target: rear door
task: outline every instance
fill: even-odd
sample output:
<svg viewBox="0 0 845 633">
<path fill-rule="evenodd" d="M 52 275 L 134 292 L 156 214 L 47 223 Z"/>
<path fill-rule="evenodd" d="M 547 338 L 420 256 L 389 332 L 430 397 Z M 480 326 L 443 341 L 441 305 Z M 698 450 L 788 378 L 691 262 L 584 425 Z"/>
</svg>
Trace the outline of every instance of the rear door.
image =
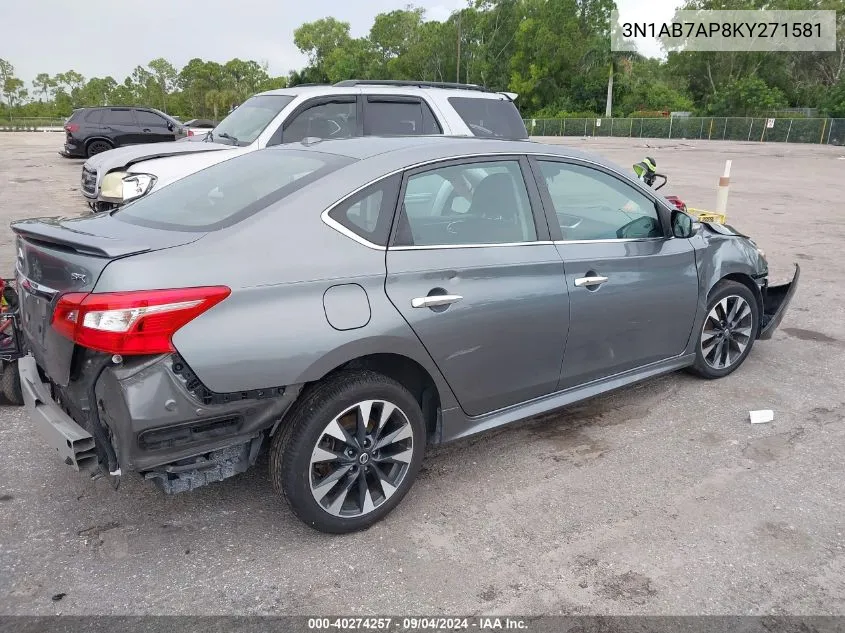
<svg viewBox="0 0 845 633">
<path fill-rule="evenodd" d="M 404 178 L 392 239 L 387 252 L 387 294 L 434 359 L 467 415 L 476 416 L 547 394 L 556 389 L 568 325 L 568 298 L 561 259 L 550 240 L 533 181 L 524 178 L 529 166 L 523 157 L 496 157 L 484 159 L 465 159 L 444 162 L 409 171 Z"/>
<path fill-rule="evenodd" d="M 131 108 L 108 108 L 103 111 L 101 123 L 105 136 L 111 140 L 116 147 L 145 142 L 143 138 Z"/>
<path fill-rule="evenodd" d="M 146 110 L 136 109 L 134 112 L 140 131 L 141 142 L 166 142 L 175 140 L 175 129 L 171 129 L 170 123 L 162 116 L 154 112 Z"/>
<path fill-rule="evenodd" d="M 564 389 L 680 355 L 687 346 L 698 303 L 698 279 L 694 252 L 689 240 L 668 236 L 666 223 L 656 209 L 654 199 L 610 171 L 598 166 L 538 157 L 532 161 L 548 215 L 551 232 L 564 263 L 566 282 L 570 298 L 570 329 L 562 368 L 560 388 Z"/>
</svg>

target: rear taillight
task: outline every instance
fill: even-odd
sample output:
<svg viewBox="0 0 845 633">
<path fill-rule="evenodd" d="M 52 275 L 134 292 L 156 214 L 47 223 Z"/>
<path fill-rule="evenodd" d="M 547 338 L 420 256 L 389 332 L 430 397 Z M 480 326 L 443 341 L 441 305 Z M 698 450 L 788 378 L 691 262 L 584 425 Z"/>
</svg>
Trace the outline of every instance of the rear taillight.
<svg viewBox="0 0 845 633">
<path fill-rule="evenodd" d="M 169 353 L 175 351 L 171 340 L 175 332 L 195 318 L 230 295 L 230 288 L 223 286 L 109 293 L 67 293 L 59 299 L 52 318 L 52 325 L 55 330 L 77 344 L 90 349 L 114 354 L 137 355 Z"/>
<path fill-rule="evenodd" d="M 64 129 L 69 133 L 73 133 L 77 132 L 80 128 L 79 124 L 73 123 L 69 123 L 67 124 L 66 124 Z"/>
<path fill-rule="evenodd" d="M 187 132 L 187 136 L 193 136 L 194 134 L 193 130 L 188 129 Z"/>
</svg>

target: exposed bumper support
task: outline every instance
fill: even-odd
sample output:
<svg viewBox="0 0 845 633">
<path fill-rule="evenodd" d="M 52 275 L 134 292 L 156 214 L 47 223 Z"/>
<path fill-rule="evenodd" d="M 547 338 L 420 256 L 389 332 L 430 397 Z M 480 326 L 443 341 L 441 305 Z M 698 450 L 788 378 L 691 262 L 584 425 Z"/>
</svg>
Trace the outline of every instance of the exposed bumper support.
<svg viewBox="0 0 845 633">
<path fill-rule="evenodd" d="M 775 286 L 768 286 L 764 298 L 763 313 L 761 323 L 761 328 L 757 338 L 764 340 L 771 339 L 775 331 L 784 317 L 788 306 L 796 291 L 800 274 L 800 267 L 796 262 L 794 275 L 791 282 Z"/>
<path fill-rule="evenodd" d="M 52 400 L 48 386 L 41 381 L 34 357 L 28 354 L 18 361 L 18 366 L 25 405 L 38 431 L 52 448 L 56 450 L 64 463 L 79 471 L 94 471 L 98 464 L 94 439 L 90 433 L 80 426 Z"/>
</svg>

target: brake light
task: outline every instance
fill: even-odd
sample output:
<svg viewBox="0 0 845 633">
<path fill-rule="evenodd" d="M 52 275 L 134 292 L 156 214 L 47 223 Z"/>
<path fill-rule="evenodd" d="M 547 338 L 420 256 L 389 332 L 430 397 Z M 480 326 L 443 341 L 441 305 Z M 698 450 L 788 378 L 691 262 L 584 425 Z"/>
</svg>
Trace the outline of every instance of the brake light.
<svg viewBox="0 0 845 633">
<path fill-rule="evenodd" d="M 189 129 L 187 131 L 187 136 L 193 136 L 194 134 L 193 130 Z"/>
<path fill-rule="evenodd" d="M 64 129 L 68 132 L 73 133 L 77 132 L 80 128 L 79 124 L 73 123 L 69 123 L 67 124 L 66 124 Z"/>
<path fill-rule="evenodd" d="M 230 295 L 231 290 L 224 286 L 107 293 L 69 293 L 60 297 L 53 314 L 52 326 L 60 334 L 86 348 L 113 354 L 136 355 L 169 353 L 175 351 L 171 340 L 176 331 Z"/>
</svg>

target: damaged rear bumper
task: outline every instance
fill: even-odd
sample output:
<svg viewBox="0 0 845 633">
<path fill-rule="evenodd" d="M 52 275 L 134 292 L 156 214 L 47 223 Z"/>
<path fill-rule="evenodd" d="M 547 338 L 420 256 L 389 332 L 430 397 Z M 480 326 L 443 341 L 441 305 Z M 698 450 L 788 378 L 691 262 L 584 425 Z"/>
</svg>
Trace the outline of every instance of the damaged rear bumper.
<svg viewBox="0 0 845 633">
<path fill-rule="evenodd" d="M 64 389 L 50 384 L 40 371 L 36 359 L 30 355 L 19 360 L 19 370 L 26 407 L 37 428 L 64 463 L 80 471 L 106 470 L 105 448 L 112 448 L 117 465 L 111 474 L 133 472 L 152 480 L 168 493 L 186 491 L 242 473 L 255 463 L 259 450 L 298 395 L 301 385 L 229 394 L 218 394 L 208 391 L 179 356 L 140 357 L 130 358 L 97 371 L 103 363 L 98 356 L 84 361 L 75 381 Z M 96 403 L 96 417 L 88 403 Z M 95 424 L 100 424 L 104 432 L 96 432 Z M 93 383 L 91 397 L 85 396 Z"/>
<path fill-rule="evenodd" d="M 763 313 L 758 338 L 764 340 L 771 339 L 775 331 L 781 322 L 797 288 L 800 274 L 800 266 L 795 263 L 795 271 L 792 279 L 789 283 L 773 286 L 768 286 L 763 297 Z"/>
<path fill-rule="evenodd" d="M 79 471 L 95 471 L 98 463 L 94 439 L 90 433 L 79 425 L 52 400 L 48 385 L 42 382 L 33 356 L 28 355 L 19 359 L 18 368 L 25 405 L 37 429 L 49 446 L 55 449 L 63 462 Z"/>
</svg>

